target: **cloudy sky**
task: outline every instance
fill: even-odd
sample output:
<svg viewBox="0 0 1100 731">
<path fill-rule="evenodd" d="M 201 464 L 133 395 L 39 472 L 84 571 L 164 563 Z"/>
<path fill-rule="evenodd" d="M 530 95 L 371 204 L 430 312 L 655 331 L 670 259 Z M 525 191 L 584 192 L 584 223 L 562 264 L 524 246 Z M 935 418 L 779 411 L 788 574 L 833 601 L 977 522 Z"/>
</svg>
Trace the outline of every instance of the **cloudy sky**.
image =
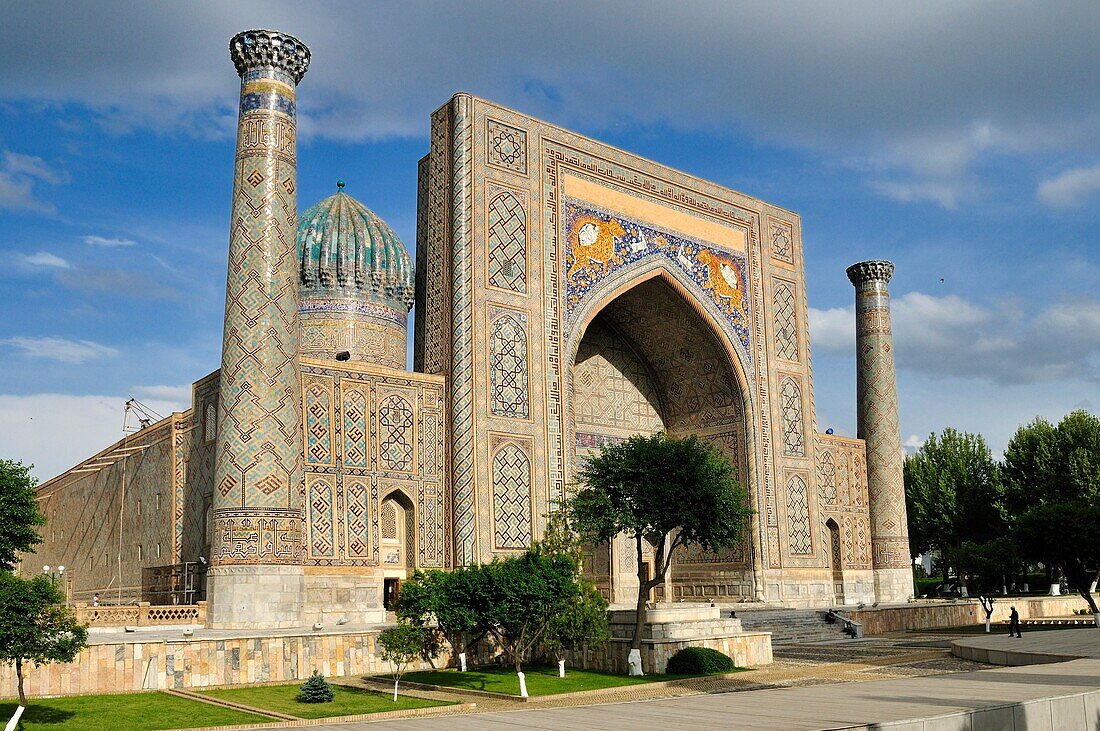
<svg viewBox="0 0 1100 731">
<path fill-rule="evenodd" d="M 333 191 L 336 178 L 390 223 L 409 246 L 414 242 L 416 160 L 427 151 L 428 114 L 458 90 L 475 93 L 802 214 L 819 428 L 854 433 L 853 294 L 844 266 L 868 257 L 891 258 L 903 437 L 910 446 L 948 425 L 984 433 L 998 452 L 1018 425 L 1040 414 L 1055 420 L 1073 408 L 1100 409 L 1100 261 L 1096 231 L 1100 210 L 1100 85 L 1096 81 L 1100 4 L 1093 2 L 656 2 L 266 3 L 236 2 L 34 2 L 6 6 L 0 61 L 0 456 L 33 461 L 44 480 L 113 441 L 121 433 L 123 401 L 132 394 L 162 413 L 185 407 L 190 382 L 218 367 L 238 81 L 225 49 L 230 35 L 248 27 L 272 27 L 297 35 L 313 49 L 313 65 L 300 87 L 300 203 L 303 208 Z"/>
</svg>

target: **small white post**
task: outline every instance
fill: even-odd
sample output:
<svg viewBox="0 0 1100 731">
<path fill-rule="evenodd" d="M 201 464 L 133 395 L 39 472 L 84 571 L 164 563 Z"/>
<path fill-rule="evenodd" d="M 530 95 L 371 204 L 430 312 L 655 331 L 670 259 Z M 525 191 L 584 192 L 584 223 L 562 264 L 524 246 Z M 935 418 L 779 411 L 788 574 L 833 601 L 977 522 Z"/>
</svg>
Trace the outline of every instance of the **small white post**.
<svg viewBox="0 0 1100 731">
<path fill-rule="evenodd" d="M 467 672 L 467 660 L 465 652 L 460 652 L 458 656 L 460 663 L 460 672 Z"/>
<path fill-rule="evenodd" d="M 1060 583 L 1051 583 L 1049 593 L 1050 596 L 1060 596 L 1061 594 L 1060 587 Z"/>
<path fill-rule="evenodd" d="M 397 703 L 398 699 L 398 686 L 399 680 L 395 679 L 394 689 L 394 693 L 393 702 Z"/>
<path fill-rule="evenodd" d="M 26 707 L 19 705 L 10 721 L 6 725 L 5 731 L 14 731 Z"/>
<path fill-rule="evenodd" d="M 520 696 L 523 698 L 529 698 L 528 693 L 525 681 L 525 674 L 521 671 L 517 673 L 519 681 L 520 691 Z"/>
<path fill-rule="evenodd" d="M 562 659 L 558 661 L 559 671 L 559 677 L 564 679 L 565 675 L 565 661 L 566 660 Z"/>
<path fill-rule="evenodd" d="M 1094 618 L 1095 626 L 1100 629 L 1100 613 L 1094 613 Z"/>
<path fill-rule="evenodd" d="M 636 649 L 631 649 L 628 656 L 629 676 L 640 676 L 644 675 L 641 659 L 640 650 Z"/>
<path fill-rule="evenodd" d="M 987 613 L 985 620 L 985 630 L 987 634 L 991 632 L 991 617 Z"/>
</svg>

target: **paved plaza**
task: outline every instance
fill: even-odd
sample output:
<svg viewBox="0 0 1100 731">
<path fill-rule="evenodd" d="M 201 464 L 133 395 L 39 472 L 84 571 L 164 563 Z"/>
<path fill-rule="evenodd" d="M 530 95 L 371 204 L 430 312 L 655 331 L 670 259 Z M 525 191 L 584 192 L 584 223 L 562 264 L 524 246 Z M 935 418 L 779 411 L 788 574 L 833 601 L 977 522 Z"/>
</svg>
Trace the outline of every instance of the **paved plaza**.
<svg viewBox="0 0 1100 731">
<path fill-rule="evenodd" d="M 639 731 L 643 729 L 849 729 L 856 728 L 925 729 L 992 729 L 1025 730 L 1100 729 L 1100 629 L 1032 632 L 1019 639 L 996 636 L 967 637 L 953 644 L 1014 648 L 1040 655 L 1076 653 L 1084 659 L 1038 665 L 950 672 L 949 660 L 931 648 L 890 646 L 874 641 L 836 646 L 823 645 L 789 648 L 777 657 L 777 667 L 753 682 L 777 684 L 809 682 L 805 685 L 732 692 L 752 685 L 747 677 L 742 688 L 732 685 L 711 693 L 568 707 L 512 706 L 492 704 L 493 711 L 400 721 L 324 725 L 314 728 L 349 731 L 388 728 L 416 731 L 494 729 L 595 729 Z M 917 668 L 923 663 L 940 662 L 946 673 L 905 677 L 906 668 Z M 849 657 L 849 661 L 810 664 L 810 658 Z M 867 681 L 868 672 L 892 673 L 891 679 Z M 961 659 L 956 667 L 976 667 Z M 924 644 L 942 644 L 933 639 Z"/>
</svg>

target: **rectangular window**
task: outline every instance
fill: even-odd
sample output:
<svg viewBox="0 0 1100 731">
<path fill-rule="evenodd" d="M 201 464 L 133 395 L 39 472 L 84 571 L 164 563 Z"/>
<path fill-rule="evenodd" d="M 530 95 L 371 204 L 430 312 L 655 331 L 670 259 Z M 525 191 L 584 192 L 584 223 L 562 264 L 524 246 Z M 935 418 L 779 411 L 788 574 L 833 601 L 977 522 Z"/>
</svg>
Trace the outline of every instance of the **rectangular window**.
<svg viewBox="0 0 1100 731">
<path fill-rule="evenodd" d="M 139 562 L 143 560 L 143 549 L 141 544 L 137 544 L 137 559 Z"/>
<path fill-rule="evenodd" d="M 156 547 L 156 556 L 159 560 L 161 557 L 161 545 L 159 542 Z"/>
</svg>

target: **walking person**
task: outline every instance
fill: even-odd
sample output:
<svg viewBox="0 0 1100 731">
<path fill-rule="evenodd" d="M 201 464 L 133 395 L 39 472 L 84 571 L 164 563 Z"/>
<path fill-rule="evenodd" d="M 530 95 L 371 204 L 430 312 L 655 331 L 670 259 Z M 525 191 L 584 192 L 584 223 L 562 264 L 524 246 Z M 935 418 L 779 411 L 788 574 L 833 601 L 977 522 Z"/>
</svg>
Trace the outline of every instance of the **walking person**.
<svg viewBox="0 0 1100 731">
<path fill-rule="evenodd" d="M 1019 615 L 1016 607 L 1012 605 L 1010 614 L 1009 635 L 1011 637 L 1015 631 L 1016 637 L 1021 637 Z"/>
</svg>

